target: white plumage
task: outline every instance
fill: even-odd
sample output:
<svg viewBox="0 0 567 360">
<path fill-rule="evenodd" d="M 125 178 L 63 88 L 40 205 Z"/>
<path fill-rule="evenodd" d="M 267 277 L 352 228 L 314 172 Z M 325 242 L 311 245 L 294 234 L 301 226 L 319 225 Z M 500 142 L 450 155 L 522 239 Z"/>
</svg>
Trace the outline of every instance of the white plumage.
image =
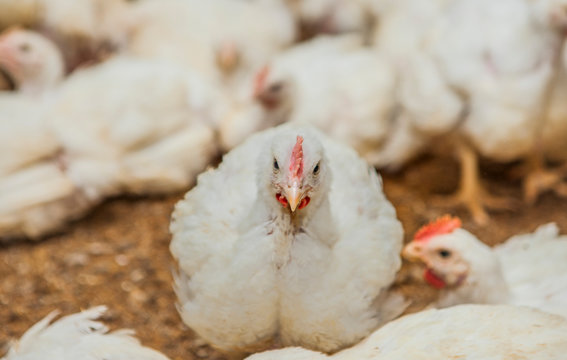
<svg viewBox="0 0 567 360">
<path fill-rule="evenodd" d="M 320 103 L 320 99 L 313 100 L 314 95 L 321 95 L 332 80 L 325 78 L 322 83 L 317 83 L 321 78 L 321 71 L 317 69 L 317 75 L 310 74 L 322 64 L 329 70 L 333 65 L 329 66 L 330 59 L 362 49 L 362 39 L 358 34 L 336 36 L 320 36 L 305 43 L 294 47 L 273 57 L 265 67 L 256 69 L 256 76 L 250 78 L 239 87 L 233 97 L 233 111 L 225 116 L 219 127 L 220 142 L 223 149 L 229 150 L 241 143 L 252 133 L 269 128 L 290 120 L 294 113 L 299 111 L 299 106 L 308 107 L 303 112 L 305 116 L 300 116 L 304 121 L 325 124 L 325 115 L 333 112 L 316 105 Z M 338 91 L 332 86 L 327 92 L 325 98 L 330 97 Z M 317 116 L 311 120 L 307 115 Z M 316 114 L 317 109 L 324 114 Z M 310 98 L 305 97 L 311 93 Z M 356 68 L 351 70 L 356 73 Z"/>
<path fill-rule="evenodd" d="M 243 138 L 244 133 L 237 130 L 243 127 L 251 128 L 250 124 L 257 124 L 257 128 L 270 124 L 277 124 L 286 121 L 313 125 L 328 135 L 353 147 L 363 157 L 369 156 L 385 139 L 388 133 L 390 122 L 390 117 L 394 115 L 396 75 L 390 65 L 380 54 L 368 49 L 362 48 L 361 39 L 358 35 L 345 35 L 338 37 L 319 37 L 280 54 L 271 60 L 268 66 L 259 72 L 254 84 L 256 101 L 247 106 L 255 109 L 260 103 L 263 109 L 252 113 L 249 117 L 229 118 L 220 126 L 221 139 L 226 147 L 230 147 Z"/>
<path fill-rule="evenodd" d="M 453 203 L 467 205 L 476 222 L 482 224 L 489 220 L 483 207 L 509 208 L 511 202 L 489 196 L 480 184 L 478 178 L 477 154 L 502 162 L 507 162 L 525 158 L 531 155 L 537 140 L 546 103 L 547 88 L 552 77 L 561 37 L 561 24 L 564 19 L 564 5 L 562 1 L 537 1 L 515 0 L 494 1 L 458 0 L 439 0 L 425 2 L 407 0 L 391 3 L 383 9 L 384 21 L 375 38 L 376 45 L 395 59 L 402 79 L 399 94 L 403 112 L 391 142 L 383 151 L 379 164 L 399 166 L 430 142 L 431 136 L 453 132 L 462 169 L 461 184 Z"/>
<path fill-rule="evenodd" d="M 405 257 L 422 261 L 427 269 L 425 275 L 426 280 L 435 286 L 442 289 L 437 305 L 443 307 L 465 303 L 498 303 L 530 306 L 567 317 L 567 261 L 567 236 L 559 236 L 558 227 L 553 223 L 540 226 L 534 233 L 515 236 L 493 249 L 484 244 L 472 234 L 461 228 L 457 228 L 448 233 L 432 235 L 426 239 L 416 239 L 404 248 Z"/>
<path fill-rule="evenodd" d="M 325 351 L 333 351 L 354 343 L 385 322 L 400 314 L 405 306 L 401 297 L 386 292 L 400 266 L 399 252 L 401 245 L 402 230 L 391 204 L 385 199 L 378 175 L 354 151 L 329 139 L 314 129 L 285 125 L 255 135 L 226 155 L 219 168 L 200 175 L 197 186 L 175 207 L 170 228 L 173 237 L 170 248 L 179 265 L 180 273 L 176 281 L 179 309 L 185 323 L 214 346 L 225 351 L 251 350 L 276 337 L 285 345 L 300 345 Z M 299 157 L 303 174 L 298 178 L 295 173 Z"/>
<path fill-rule="evenodd" d="M 93 198 L 88 201 L 80 189 L 66 176 L 60 156 L 61 146 L 46 124 L 43 115 L 44 107 L 41 102 L 18 94 L 2 94 L 0 99 L 0 153 L 5 155 L 0 157 L 0 217 L 0 243 L 16 237 L 23 236 L 34 238 L 58 228 L 68 220 L 81 216 L 85 210 L 101 199 Z"/>
<path fill-rule="evenodd" d="M 129 359 L 152 360 L 169 360 L 166 356 L 152 349 L 142 346 L 138 340 L 133 336 L 133 331 L 124 329 L 108 333 L 108 329 L 103 323 L 96 321 L 106 310 L 106 306 L 98 306 L 78 313 L 66 316 L 52 323 L 58 312 L 54 311 L 33 326 L 11 347 L 6 355 L 2 360 L 35 360 L 46 359 L 69 360 L 125 360 Z"/>
<path fill-rule="evenodd" d="M 295 37 L 295 29 L 292 16 L 281 3 L 273 1 L 255 2 L 224 0 L 203 1 L 195 0 L 174 0 L 160 1 L 144 0 L 131 5 L 130 10 L 123 13 L 127 36 L 123 51 L 135 56 L 164 59 L 194 69 L 210 80 L 216 81 L 223 80 L 226 75 L 250 71 L 265 62 L 269 57 L 292 43 Z"/>
<path fill-rule="evenodd" d="M 462 305 L 442 310 L 430 310 L 405 316 L 384 326 L 359 344 L 330 356 L 300 348 L 290 348 L 266 352 L 251 356 L 246 360 L 322 360 L 326 359 L 339 360 L 444 360 L 448 359 L 491 360 L 517 359 L 545 360 L 562 358 L 567 350 L 567 321 L 563 318 L 524 307 L 485 305 Z"/>
<path fill-rule="evenodd" d="M 63 78 L 65 65 L 61 53 L 55 44 L 51 41 L 38 33 L 32 31 L 20 29 L 13 29 L 3 33 L 0 37 L 0 66 L 5 74 L 10 78 L 17 90 L 27 95 L 41 95 L 55 87 Z"/>
<path fill-rule="evenodd" d="M 538 121 L 542 111 L 542 101 L 546 86 L 551 76 L 555 49 L 559 43 L 559 35 L 550 26 L 546 27 L 536 23 L 530 2 L 523 0 L 488 1 L 460 0 L 449 6 L 434 32 L 436 38 L 434 52 L 449 83 L 467 94 L 469 98 L 469 114 L 461 130 L 481 154 L 500 161 L 510 161 L 526 155 L 533 147 Z"/>
<path fill-rule="evenodd" d="M 395 91 L 398 108 L 387 140 L 377 149 L 369 160 L 377 166 L 397 170 L 429 145 L 433 136 L 447 133 L 455 127 L 465 107 L 465 103 L 446 80 L 439 63 L 431 54 L 431 48 L 437 41 L 436 37 L 430 35 L 436 25 L 445 14 L 445 8 L 454 1 L 437 0 L 424 2 L 419 0 L 402 0 L 398 1 L 380 1 L 380 23 L 375 32 L 373 41 L 374 45 L 390 62 L 398 79 Z"/>
<path fill-rule="evenodd" d="M 224 98 L 219 89 L 212 87 L 197 74 L 173 65 L 156 61 L 119 57 L 98 66 L 77 71 L 60 84 L 63 65 L 58 49 L 40 34 L 24 30 L 12 30 L 0 39 L 0 54 L 6 55 L 0 61 L 18 81 L 22 94 L 1 93 L 3 141 L 0 147 L 11 155 L 3 157 L 0 164 L 0 188 L 4 194 L 0 212 L 0 235 L 1 239 L 23 236 L 36 237 L 60 228 L 68 220 L 80 217 L 91 207 L 106 197 L 127 192 L 141 194 L 170 192 L 187 188 L 218 152 L 213 129 L 224 112 Z"/>
<path fill-rule="evenodd" d="M 216 146 L 212 128 L 216 111 L 222 107 L 222 98 L 197 75 L 169 64 L 130 58 L 115 58 L 101 65 L 74 73 L 54 94 L 47 113 L 49 123 L 65 150 L 68 175 L 91 196 L 109 195 L 123 192 L 146 193 L 172 191 L 185 188 L 193 182 L 196 174 L 202 171 L 216 153 Z"/>
<path fill-rule="evenodd" d="M 0 160 L 0 192 L 2 200 L 0 204 L 0 243 L 18 237 L 36 238 L 59 228 L 69 220 L 82 216 L 86 210 L 101 200 L 97 195 L 88 199 L 80 188 L 65 174 L 65 164 L 62 156 L 62 146 L 46 122 L 45 111 L 50 94 L 63 77 L 63 61 L 57 47 L 49 40 L 34 32 L 20 29 L 14 29 L 0 36 L 0 65 L 17 86 L 18 93 L 0 92 L 0 151 L 3 155 Z"/>
</svg>

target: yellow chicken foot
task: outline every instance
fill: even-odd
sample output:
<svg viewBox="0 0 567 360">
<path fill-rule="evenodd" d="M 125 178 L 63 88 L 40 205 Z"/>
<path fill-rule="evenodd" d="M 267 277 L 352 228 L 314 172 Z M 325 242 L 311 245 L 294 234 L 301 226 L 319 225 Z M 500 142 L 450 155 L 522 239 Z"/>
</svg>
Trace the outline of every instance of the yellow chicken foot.
<svg viewBox="0 0 567 360">
<path fill-rule="evenodd" d="M 567 183 L 563 181 L 567 175 L 567 164 L 554 169 L 547 167 L 543 158 L 540 154 L 536 153 L 528 159 L 528 168 L 529 170 L 523 181 L 523 190 L 524 200 L 530 205 L 535 203 L 540 195 L 548 191 L 552 191 L 562 197 L 567 197 Z"/>
<path fill-rule="evenodd" d="M 486 208 L 501 210 L 513 210 L 519 203 L 514 199 L 492 195 L 481 185 L 478 167 L 478 159 L 476 154 L 472 148 L 463 141 L 456 144 L 457 155 L 460 167 L 460 183 L 456 193 L 448 197 L 438 197 L 435 202 L 440 205 L 446 207 L 457 207 L 462 206 L 466 207 L 471 214 L 475 222 L 480 225 L 488 224 L 489 216 L 485 209 Z"/>
</svg>

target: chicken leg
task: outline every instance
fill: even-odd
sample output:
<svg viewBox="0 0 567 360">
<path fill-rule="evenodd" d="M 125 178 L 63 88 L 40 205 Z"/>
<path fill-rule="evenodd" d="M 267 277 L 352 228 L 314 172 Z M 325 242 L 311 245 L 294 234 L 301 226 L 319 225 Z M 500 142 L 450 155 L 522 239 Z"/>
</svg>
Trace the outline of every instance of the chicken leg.
<svg viewBox="0 0 567 360">
<path fill-rule="evenodd" d="M 486 208 L 512 210 L 516 204 L 516 200 L 492 195 L 481 185 L 478 167 L 478 158 L 473 148 L 465 141 L 461 138 L 455 145 L 457 155 L 460 167 L 460 182 L 459 187 L 456 193 L 448 197 L 439 198 L 437 202 L 443 205 L 452 207 L 463 206 L 467 208 L 471 214 L 475 222 L 480 225 L 484 225 L 488 223 L 489 217 L 485 209 Z"/>
<path fill-rule="evenodd" d="M 555 102 L 562 103 L 565 91 L 566 71 L 562 68 L 563 63 L 561 58 L 563 54 L 562 50 L 565 45 L 565 39 L 562 39 L 553 62 L 553 74 L 548 83 L 543 95 L 541 106 L 539 126 L 537 129 L 536 138 L 533 151 L 527 157 L 526 165 L 527 175 L 524 175 L 523 184 L 523 189 L 524 201 L 531 205 L 535 203 L 540 194 L 550 190 L 554 191 L 558 196 L 567 197 L 567 182 L 563 181 L 567 175 L 567 163 L 555 169 L 552 169 L 548 167 L 544 153 L 543 135 L 544 127 L 549 126 L 551 117 L 556 116 L 553 110 Z"/>
<path fill-rule="evenodd" d="M 528 157 L 527 162 L 528 173 L 525 177 L 523 183 L 523 193 L 525 202 L 531 205 L 535 203 L 539 196 L 543 193 L 550 190 L 554 192 L 559 196 L 563 197 L 567 197 L 567 182 L 564 182 L 565 177 L 567 177 L 567 163 L 555 169 L 551 169 L 546 166 L 544 157 L 541 151 L 537 151 Z"/>
</svg>

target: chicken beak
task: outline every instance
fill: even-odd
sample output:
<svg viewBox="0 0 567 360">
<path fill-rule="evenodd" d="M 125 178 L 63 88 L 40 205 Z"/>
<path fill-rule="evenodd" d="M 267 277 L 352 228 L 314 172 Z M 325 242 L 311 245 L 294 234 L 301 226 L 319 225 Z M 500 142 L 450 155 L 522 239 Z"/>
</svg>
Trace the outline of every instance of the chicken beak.
<svg viewBox="0 0 567 360">
<path fill-rule="evenodd" d="M 289 204 L 291 210 L 293 213 L 296 209 L 301 200 L 302 195 L 298 185 L 299 184 L 294 182 L 291 186 L 286 188 L 284 191 L 285 191 L 285 195 Z"/>
<path fill-rule="evenodd" d="M 402 252 L 402 256 L 407 260 L 413 262 L 420 262 L 421 260 L 421 251 L 422 249 L 420 245 L 414 242 L 411 242 L 404 247 Z"/>
</svg>

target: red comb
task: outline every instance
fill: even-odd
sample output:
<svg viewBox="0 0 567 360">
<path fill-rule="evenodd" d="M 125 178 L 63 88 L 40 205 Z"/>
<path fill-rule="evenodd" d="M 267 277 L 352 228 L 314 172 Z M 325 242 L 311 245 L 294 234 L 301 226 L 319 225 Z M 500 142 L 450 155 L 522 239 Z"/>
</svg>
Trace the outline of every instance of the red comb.
<svg viewBox="0 0 567 360">
<path fill-rule="evenodd" d="M 459 218 L 448 215 L 445 215 L 422 227 L 418 230 L 414 236 L 414 241 L 425 241 L 430 238 L 434 236 L 451 233 L 456 229 L 461 227 L 461 221 Z"/>
<path fill-rule="evenodd" d="M 303 137 L 298 135 L 296 139 L 296 143 L 293 148 L 291 156 L 290 164 L 289 168 L 292 178 L 300 178 L 303 173 L 303 148 L 302 150 Z"/>
<path fill-rule="evenodd" d="M 262 67 L 258 73 L 256 75 L 254 79 L 254 97 L 256 97 L 261 93 L 266 81 L 267 77 L 269 73 L 269 68 L 266 64 L 266 66 Z"/>
</svg>

